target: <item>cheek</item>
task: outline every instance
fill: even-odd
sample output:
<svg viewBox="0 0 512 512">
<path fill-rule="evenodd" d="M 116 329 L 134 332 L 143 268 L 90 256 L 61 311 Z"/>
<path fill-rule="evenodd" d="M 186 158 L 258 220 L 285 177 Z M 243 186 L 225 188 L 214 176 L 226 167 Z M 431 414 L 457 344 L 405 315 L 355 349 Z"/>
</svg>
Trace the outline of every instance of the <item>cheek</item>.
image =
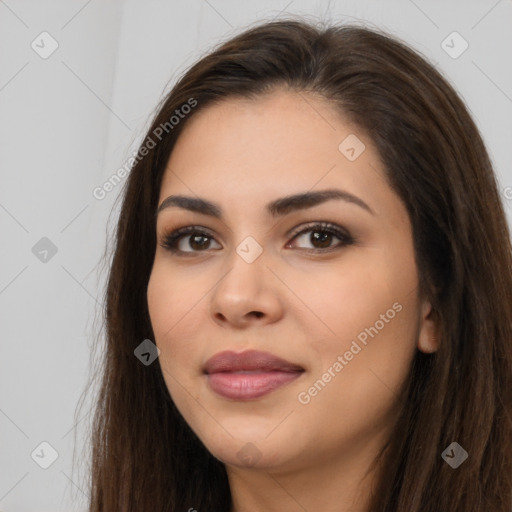
<svg viewBox="0 0 512 512">
<path fill-rule="evenodd" d="M 377 331 L 388 332 L 397 329 L 405 317 L 410 316 L 411 310 L 416 307 L 417 279 L 414 261 L 401 254 L 398 260 L 394 254 L 376 250 L 349 254 L 337 265 L 329 265 L 308 273 L 304 272 L 295 282 L 294 289 L 299 297 L 305 297 L 304 302 L 309 311 L 306 317 L 309 324 L 309 333 L 318 332 L 317 339 L 323 340 L 327 338 L 337 340 L 328 352 L 349 348 L 352 340 L 360 334 L 360 341 L 365 342 L 365 329 L 370 329 L 374 334 L 375 323 Z M 320 355 L 327 351 L 323 341 L 312 341 L 311 345 Z M 403 310 L 407 304 L 407 314 Z M 410 329 L 402 335 L 410 334 Z"/>
<path fill-rule="evenodd" d="M 311 378 L 303 386 L 300 403 L 308 410 L 306 414 L 321 415 L 331 410 L 330 419 L 342 429 L 348 416 L 359 424 L 374 425 L 392 411 L 416 350 L 418 322 L 417 275 L 413 258 L 404 258 L 404 253 L 398 258 L 374 253 L 365 258 L 350 262 L 350 272 L 339 270 L 336 280 L 321 279 L 325 295 L 309 295 L 316 303 L 323 324 L 329 327 L 330 334 L 310 344 L 318 356 L 312 366 Z"/>
<path fill-rule="evenodd" d="M 174 403 L 191 428 L 202 438 L 205 436 L 195 429 L 204 423 L 208 424 L 208 418 L 202 416 L 203 409 L 197 406 L 200 397 L 197 391 L 197 363 L 198 339 L 197 335 L 198 325 L 197 316 L 205 306 L 205 302 L 199 300 L 208 291 L 200 289 L 206 285 L 193 281 L 197 279 L 191 276 L 183 277 L 177 274 L 171 274 L 166 263 L 156 260 L 148 284 L 147 293 L 148 307 L 156 344 L 160 351 L 159 362 L 167 389 Z M 216 433 L 220 439 L 222 433 Z"/>
<path fill-rule="evenodd" d="M 184 368 L 190 370 L 193 351 L 194 336 L 197 336 L 197 323 L 194 318 L 200 308 L 204 307 L 204 303 L 198 302 L 198 291 L 192 279 L 180 279 L 178 275 L 173 276 L 163 264 L 155 262 L 148 284 L 147 291 L 148 308 L 155 339 L 155 343 L 161 352 L 160 356 L 162 369 L 177 376 L 184 374 Z"/>
</svg>

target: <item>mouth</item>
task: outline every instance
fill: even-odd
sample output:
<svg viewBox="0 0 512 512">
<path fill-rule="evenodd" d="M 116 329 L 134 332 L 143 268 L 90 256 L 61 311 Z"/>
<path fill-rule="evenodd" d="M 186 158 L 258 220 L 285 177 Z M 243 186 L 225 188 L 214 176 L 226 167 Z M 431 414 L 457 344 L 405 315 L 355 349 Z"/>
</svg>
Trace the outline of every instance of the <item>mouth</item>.
<svg viewBox="0 0 512 512">
<path fill-rule="evenodd" d="M 300 377 L 305 370 L 300 366 L 266 352 L 252 350 L 240 353 L 229 351 L 219 353 L 209 359 L 203 368 L 204 375 L 206 374 L 209 386 L 215 393 L 225 398 L 233 400 L 252 400 L 262 397 Z"/>
</svg>

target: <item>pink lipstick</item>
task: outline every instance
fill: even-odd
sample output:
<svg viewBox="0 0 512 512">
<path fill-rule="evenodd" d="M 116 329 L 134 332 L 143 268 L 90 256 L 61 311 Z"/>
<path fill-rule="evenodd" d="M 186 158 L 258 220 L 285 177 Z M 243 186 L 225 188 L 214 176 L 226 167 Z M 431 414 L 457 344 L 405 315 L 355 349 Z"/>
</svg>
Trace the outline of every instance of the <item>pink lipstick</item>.
<svg viewBox="0 0 512 512">
<path fill-rule="evenodd" d="M 222 397 L 234 400 L 250 400 L 259 398 L 298 378 L 304 372 L 304 368 L 266 352 L 251 350 L 246 352 L 238 353 L 231 351 L 225 351 L 217 354 L 208 360 L 203 369 L 207 377 L 210 388 L 216 393 Z"/>
</svg>

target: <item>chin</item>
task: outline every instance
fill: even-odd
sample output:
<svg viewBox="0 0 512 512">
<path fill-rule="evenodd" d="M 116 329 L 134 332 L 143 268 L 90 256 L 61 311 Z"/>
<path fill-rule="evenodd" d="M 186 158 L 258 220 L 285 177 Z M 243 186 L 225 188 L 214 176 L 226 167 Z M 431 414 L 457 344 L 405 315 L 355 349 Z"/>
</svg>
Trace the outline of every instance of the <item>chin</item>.
<svg viewBox="0 0 512 512">
<path fill-rule="evenodd" d="M 214 456 L 228 466 L 247 469 L 253 468 L 256 469 L 269 469 L 278 466 L 284 462 L 282 458 L 284 454 L 276 447 L 270 447 L 261 442 L 241 441 L 234 441 L 226 445 L 213 447 L 210 452 Z"/>
<path fill-rule="evenodd" d="M 253 419 L 250 426 L 239 425 L 237 431 L 228 430 L 233 434 L 233 438 L 221 428 L 223 435 L 212 437 L 211 432 L 205 437 L 200 437 L 203 443 L 211 454 L 228 466 L 240 468 L 268 469 L 280 466 L 285 466 L 294 458 L 300 455 L 300 449 L 295 445 L 295 453 L 289 453 L 287 448 L 294 448 L 286 444 L 294 437 L 283 430 L 279 436 L 275 431 L 269 436 L 270 429 L 266 426 L 258 428 Z"/>
</svg>

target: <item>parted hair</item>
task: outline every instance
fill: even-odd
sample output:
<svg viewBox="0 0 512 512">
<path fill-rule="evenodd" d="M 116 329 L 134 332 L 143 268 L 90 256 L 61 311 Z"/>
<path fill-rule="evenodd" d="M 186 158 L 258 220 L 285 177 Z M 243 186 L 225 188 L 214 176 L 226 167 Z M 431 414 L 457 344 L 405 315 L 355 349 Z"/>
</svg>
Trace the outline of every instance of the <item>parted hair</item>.
<svg viewBox="0 0 512 512">
<path fill-rule="evenodd" d="M 104 342 L 98 391 L 90 434 L 89 512 L 179 512 L 194 509 L 200 512 L 230 512 L 231 498 L 225 465 L 208 451 L 177 410 L 165 385 L 158 359 L 146 367 L 133 353 L 144 339 L 154 339 L 148 312 L 146 293 L 156 248 L 155 213 L 165 166 L 181 131 L 196 114 L 214 103 L 236 97 L 255 98 L 279 88 L 313 94 L 328 100 L 334 109 L 352 122 L 373 141 L 383 163 L 387 181 L 406 206 L 411 221 L 421 294 L 430 300 L 438 326 L 439 349 L 431 354 L 416 352 L 403 388 L 403 400 L 394 431 L 378 456 L 386 468 L 379 481 L 368 512 L 512 512 L 512 252 L 507 222 L 495 174 L 480 132 L 456 91 L 428 59 L 388 32 L 363 26 L 314 23 L 300 18 L 255 24 L 213 48 L 182 74 L 158 106 L 140 148 L 154 146 L 134 162 L 124 185 L 104 296 Z M 169 121 L 177 109 L 193 98 L 198 103 L 154 145 L 154 131 Z M 454 441 L 468 453 L 468 458 L 455 470 L 440 455 Z"/>
</svg>

